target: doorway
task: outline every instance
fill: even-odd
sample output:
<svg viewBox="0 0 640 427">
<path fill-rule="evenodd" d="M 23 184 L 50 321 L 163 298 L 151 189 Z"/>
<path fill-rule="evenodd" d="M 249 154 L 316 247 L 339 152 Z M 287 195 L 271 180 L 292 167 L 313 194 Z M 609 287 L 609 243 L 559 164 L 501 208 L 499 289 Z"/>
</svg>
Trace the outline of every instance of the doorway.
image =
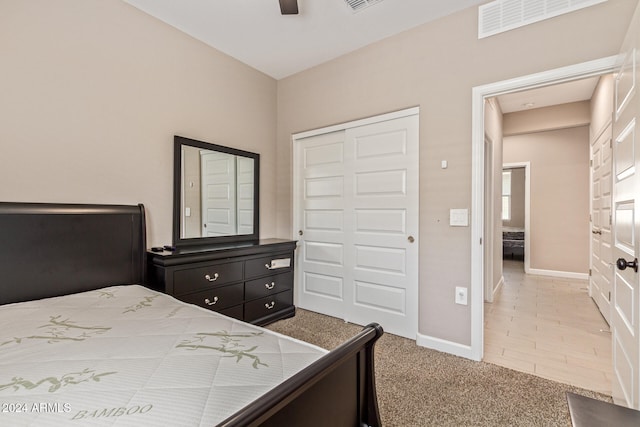
<svg viewBox="0 0 640 427">
<path fill-rule="evenodd" d="M 616 64 L 616 56 L 610 57 L 532 75 L 473 88 L 472 96 L 472 202 L 471 228 L 472 241 L 478 243 L 471 246 L 471 306 L 472 328 L 470 357 L 475 360 L 482 360 L 484 348 L 484 270 L 492 266 L 492 260 L 484 258 L 482 240 L 485 227 L 491 227 L 484 215 L 485 185 L 484 187 L 485 145 L 484 112 L 486 99 L 503 94 L 576 80 L 612 72 Z"/>
<path fill-rule="evenodd" d="M 496 223 L 502 221 L 503 251 L 507 256 L 501 289 L 496 304 L 485 305 L 486 361 L 601 392 L 611 394 L 610 373 L 606 355 L 610 358 L 610 337 L 597 332 L 606 327 L 585 290 L 589 257 L 588 219 L 583 214 L 589 210 L 589 139 L 587 126 L 591 121 L 592 112 L 586 102 L 555 107 L 556 104 L 590 100 L 600 80 L 599 76 L 565 84 L 563 88 L 572 89 L 586 86 L 575 98 L 554 99 L 546 106 L 541 98 L 536 99 L 535 111 L 528 112 L 526 107 L 508 105 L 514 98 L 535 99 L 541 90 L 520 92 L 493 102 L 505 108 L 504 144 L 497 145 L 504 153 L 502 174 L 517 187 L 517 181 L 531 185 L 531 178 L 516 178 L 520 165 L 530 172 L 530 164 L 506 163 L 515 159 L 531 159 L 536 166 L 538 207 L 536 213 L 538 254 L 534 276 L 523 274 L 530 271 L 531 248 L 524 249 L 524 236 L 529 247 L 531 240 L 530 192 L 507 191 L 502 193 L 502 219 L 498 209 Z M 574 244 L 579 245 L 580 251 L 572 250 L 573 258 L 582 259 L 577 268 L 555 268 L 540 270 L 549 261 L 565 267 L 576 266 L 561 247 Z M 538 118 L 550 110 L 557 118 L 565 114 L 572 119 L 567 130 L 567 124 Z M 580 347 L 588 351 L 597 349 L 597 357 L 581 356 Z M 592 364 L 590 369 L 574 365 L 586 359 Z M 505 309 L 510 311 L 510 321 L 501 321 Z M 579 280 L 570 280 L 574 275 L 566 272 L 583 272 Z M 500 184 L 495 188 L 486 188 L 487 192 L 495 191 L 500 200 Z M 509 338 L 503 338 L 495 331 L 501 327 Z M 540 210 L 541 192 L 544 193 L 545 208 Z M 561 316 L 568 311 L 574 312 L 574 318 Z M 554 280 L 562 272 L 567 279 Z M 553 85 L 552 92 L 559 93 L 558 85 Z M 572 339 L 571 349 L 563 340 Z M 566 369 L 568 361 L 574 364 L 573 369 Z M 525 253 L 527 258 L 526 270 L 523 264 Z M 494 264 L 489 262 L 484 265 L 490 269 Z M 567 177 L 567 167 L 574 172 Z M 520 192 L 522 196 L 521 203 L 516 199 Z M 583 317 L 582 322 L 574 321 L 578 317 Z"/>
</svg>

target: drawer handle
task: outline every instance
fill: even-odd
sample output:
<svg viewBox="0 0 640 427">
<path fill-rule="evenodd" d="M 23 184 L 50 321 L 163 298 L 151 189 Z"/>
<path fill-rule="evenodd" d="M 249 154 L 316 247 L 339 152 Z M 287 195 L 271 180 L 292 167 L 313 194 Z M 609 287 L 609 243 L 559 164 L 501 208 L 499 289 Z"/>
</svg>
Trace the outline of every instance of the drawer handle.
<svg viewBox="0 0 640 427">
<path fill-rule="evenodd" d="M 275 305 L 275 302 L 273 301 L 269 303 L 265 303 L 265 308 L 267 308 L 269 310 L 273 309 Z"/>
<path fill-rule="evenodd" d="M 275 287 L 275 282 L 271 282 L 269 285 L 269 283 L 265 284 L 266 289 L 271 290 Z"/>
<path fill-rule="evenodd" d="M 273 267 L 269 264 L 265 264 L 265 266 L 267 269 L 272 270 L 276 268 L 277 267 Z"/>
<path fill-rule="evenodd" d="M 212 301 L 207 298 L 204 300 L 207 305 L 212 306 L 210 305 L 214 305 L 218 302 L 219 298 L 216 296 L 215 296 Z"/>
<path fill-rule="evenodd" d="M 217 280 L 219 276 L 218 272 L 217 274 L 216 272 L 213 277 L 212 277 L 208 274 L 204 276 L 205 279 L 211 282 L 213 282 Z"/>
</svg>

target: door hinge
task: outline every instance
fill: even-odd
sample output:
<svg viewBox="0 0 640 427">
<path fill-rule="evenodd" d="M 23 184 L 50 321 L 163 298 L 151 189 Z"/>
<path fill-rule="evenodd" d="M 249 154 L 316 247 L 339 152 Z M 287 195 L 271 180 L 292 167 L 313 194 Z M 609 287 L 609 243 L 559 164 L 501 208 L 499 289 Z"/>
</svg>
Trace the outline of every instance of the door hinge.
<svg viewBox="0 0 640 427">
<path fill-rule="evenodd" d="M 592 275 L 592 269 L 589 269 L 588 273 L 591 278 Z"/>
<path fill-rule="evenodd" d="M 593 161 L 591 158 L 590 163 L 590 167 L 593 167 Z"/>
<path fill-rule="evenodd" d="M 608 300 L 610 303 L 611 299 L 611 291 L 609 291 L 608 294 Z"/>
<path fill-rule="evenodd" d="M 481 246 L 482 244 L 482 238 L 480 238 L 480 242 L 479 242 Z"/>
<path fill-rule="evenodd" d="M 612 216 L 613 215 L 609 214 L 609 225 L 612 225 Z"/>
</svg>

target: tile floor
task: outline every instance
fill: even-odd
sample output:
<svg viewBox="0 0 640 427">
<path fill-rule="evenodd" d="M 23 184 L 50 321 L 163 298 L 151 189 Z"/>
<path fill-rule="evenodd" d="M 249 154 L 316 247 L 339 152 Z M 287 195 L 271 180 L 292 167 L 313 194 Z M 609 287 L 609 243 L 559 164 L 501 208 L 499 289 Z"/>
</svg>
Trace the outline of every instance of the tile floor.
<svg viewBox="0 0 640 427">
<path fill-rule="evenodd" d="M 522 261 L 504 260 L 504 284 L 492 303 L 485 303 L 484 361 L 560 382 L 611 395 L 611 338 L 608 327 L 588 293 L 588 281 L 541 276 L 525 275 Z"/>
</svg>

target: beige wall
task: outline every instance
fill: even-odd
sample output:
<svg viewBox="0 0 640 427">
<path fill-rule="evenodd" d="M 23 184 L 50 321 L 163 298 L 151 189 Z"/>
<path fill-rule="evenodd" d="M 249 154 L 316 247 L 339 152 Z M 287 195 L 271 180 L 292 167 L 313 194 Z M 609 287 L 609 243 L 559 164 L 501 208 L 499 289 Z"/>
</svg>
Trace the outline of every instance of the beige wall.
<svg viewBox="0 0 640 427">
<path fill-rule="evenodd" d="M 590 137 L 593 144 L 596 138 L 611 124 L 613 111 L 613 101 L 614 79 L 612 74 L 601 76 L 594 92 L 590 105 L 591 122 L 590 125 Z"/>
<path fill-rule="evenodd" d="M 589 136 L 588 125 L 564 129 L 547 131 L 504 137 L 504 163 L 530 162 L 530 265 L 530 269 L 587 274 L 589 267 L 589 244 L 590 240 L 589 215 Z"/>
<path fill-rule="evenodd" d="M 481 40 L 477 40 L 477 8 L 468 9 L 379 42 L 319 66 L 278 81 L 278 177 L 278 236 L 292 237 L 292 185 L 291 134 L 412 106 L 420 106 L 420 218 L 419 333 L 465 345 L 470 345 L 471 333 L 470 306 L 454 305 L 455 286 L 469 286 L 471 270 L 471 233 L 468 227 L 448 227 L 449 208 L 471 207 L 471 103 L 472 87 L 617 54 L 635 5 L 635 0 L 611 0 L 601 4 Z M 440 160 L 448 160 L 449 168 L 440 169 Z"/>
<path fill-rule="evenodd" d="M 171 243 L 172 214 L 173 138 L 175 134 L 261 153 L 261 230 L 263 236 L 275 236 L 275 187 L 276 81 L 269 77 L 195 40 L 119 0 L 5 0 L 0 3 L 0 118 L 0 201 L 105 203 L 144 203 L 147 209 L 149 246 Z"/>
<path fill-rule="evenodd" d="M 503 131 L 505 136 L 535 132 L 539 130 L 539 124 L 544 123 L 544 130 L 551 130 L 586 125 L 590 124 L 591 118 L 591 113 L 590 100 L 570 103 L 509 113 L 504 116 L 504 122 Z"/>
<path fill-rule="evenodd" d="M 191 215 L 180 220 L 183 228 L 181 231 L 181 237 L 194 237 L 202 235 L 202 225 L 201 218 L 202 208 L 201 204 L 202 198 L 201 181 L 201 165 L 200 148 L 188 146 L 183 146 L 182 160 L 183 164 L 183 185 L 181 190 L 184 200 L 184 207 L 190 207 Z"/>
</svg>

